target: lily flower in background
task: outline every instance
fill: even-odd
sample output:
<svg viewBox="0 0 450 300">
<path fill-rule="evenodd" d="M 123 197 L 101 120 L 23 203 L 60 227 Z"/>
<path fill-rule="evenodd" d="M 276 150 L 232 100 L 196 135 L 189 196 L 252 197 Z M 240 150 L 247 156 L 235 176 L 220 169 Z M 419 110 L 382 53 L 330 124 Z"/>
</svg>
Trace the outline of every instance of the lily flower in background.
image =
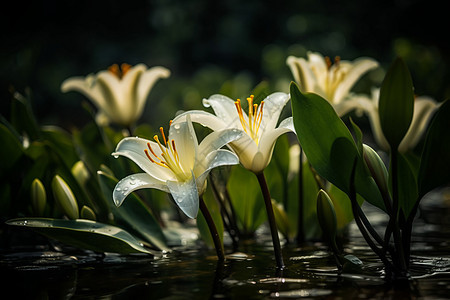
<svg viewBox="0 0 450 300">
<path fill-rule="evenodd" d="M 353 61 L 348 61 L 342 60 L 338 57 L 335 58 L 334 63 L 327 57 L 322 56 L 319 52 L 307 52 L 307 59 L 290 56 L 287 59 L 287 63 L 292 73 L 295 80 L 299 85 L 301 91 L 315 93 L 319 95 L 330 102 L 339 116 L 343 116 L 355 108 L 355 103 L 351 100 L 353 96 L 350 91 L 356 82 L 366 73 L 380 65 L 376 61 L 370 58 L 359 58 Z"/>
<path fill-rule="evenodd" d="M 280 123 L 278 127 L 276 126 L 280 115 L 284 107 L 290 98 L 288 94 L 280 92 L 276 92 L 266 97 L 259 105 L 254 102 L 254 95 L 247 98 L 249 113 L 247 115 L 242 108 L 240 98 L 235 101 L 223 95 L 213 95 L 208 99 L 204 99 L 203 103 L 205 107 L 210 107 L 214 110 L 215 115 L 208 112 L 197 110 L 188 111 L 176 117 L 173 121 L 174 124 L 184 121 L 189 115 L 193 122 L 197 122 L 216 131 L 232 128 L 239 130 L 242 134 L 240 139 L 232 141 L 229 145 L 235 152 L 238 156 L 241 163 L 245 168 L 257 174 L 262 172 L 270 162 L 276 140 L 282 134 L 288 132 L 295 132 L 292 117 L 288 117 Z"/>
<path fill-rule="evenodd" d="M 238 130 L 230 129 L 210 133 L 199 145 L 191 121 L 188 116 L 185 121 L 170 125 L 168 138 L 160 127 L 161 139 L 155 134 L 154 141 L 136 137 L 128 137 L 121 140 L 117 146 L 116 151 L 112 154 L 116 157 L 121 156 L 127 157 L 136 163 L 144 172 L 128 176 L 118 182 L 113 192 L 113 201 L 119 207 L 127 196 L 133 191 L 144 188 L 155 188 L 171 194 L 178 207 L 190 218 L 196 218 L 199 207 L 199 198 L 205 190 L 207 176 L 211 169 L 225 165 L 239 164 L 238 157 L 230 151 L 219 148 L 242 136 Z"/>
<path fill-rule="evenodd" d="M 430 97 L 426 96 L 417 96 L 414 101 L 414 109 L 413 118 L 409 128 L 405 136 L 399 145 L 398 150 L 400 153 L 404 153 L 414 148 L 418 143 L 425 132 L 428 124 L 435 111 L 439 108 L 440 104 Z M 354 99 L 357 104 L 357 113 L 364 113 L 368 116 L 371 126 L 374 138 L 379 147 L 384 151 L 389 152 L 390 147 L 383 133 L 381 126 L 378 110 L 380 88 L 372 89 L 372 96 L 370 99 L 366 97 L 356 98 Z"/>
<path fill-rule="evenodd" d="M 105 70 L 101 71 L 96 74 L 91 74 L 85 77 L 71 77 L 67 79 L 62 83 L 61 88 L 62 92 L 77 91 L 81 93 L 91 100 L 98 110 L 96 121 L 101 125 L 105 125 L 111 122 L 122 126 L 129 129 L 141 116 L 150 91 L 158 79 L 162 78 L 166 78 L 170 76 L 170 71 L 163 67 L 153 67 L 148 69 L 146 65 L 140 63 L 134 67 L 124 63 L 120 67 L 116 64 Z"/>
<path fill-rule="evenodd" d="M 284 107 L 290 98 L 289 94 L 278 92 L 266 97 L 259 105 L 254 102 L 254 95 L 247 98 L 248 108 L 248 116 L 243 110 L 240 99 L 236 101 L 222 95 L 213 95 L 208 99 L 204 99 L 203 103 L 205 107 L 211 107 L 214 111 L 216 115 L 203 111 L 189 111 L 179 115 L 174 119 L 173 123 L 182 122 L 188 118 L 192 118 L 192 121 L 197 122 L 216 131 L 220 131 L 226 128 L 232 128 L 242 133 L 242 136 L 238 139 L 230 142 L 229 145 L 235 152 L 238 155 L 240 163 L 247 169 L 255 173 L 262 191 L 272 237 L 277 268 L 283 269 L 284 265 L 279 238 L 272 205 L 272 201 L 265 177 L 263 171 L 267 166 L 271 159 L 276 140 L 282 134 L 290 131 L 295 132 L 292 117 L 287 118 L 280 123 L 278 127 L 276 126 L 280 115 Z"/>
</svg>

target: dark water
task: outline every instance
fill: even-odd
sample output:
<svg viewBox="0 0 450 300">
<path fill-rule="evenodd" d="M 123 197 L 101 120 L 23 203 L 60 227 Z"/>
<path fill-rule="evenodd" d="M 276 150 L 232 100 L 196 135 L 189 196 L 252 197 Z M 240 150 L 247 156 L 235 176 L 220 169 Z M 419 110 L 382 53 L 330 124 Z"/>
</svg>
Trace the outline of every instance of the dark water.
<svg viewBox="0 0 450 300">
<path fill-rule="evenodd" d="M 213 251 L 195 244 L 175 248 L 173 252 L 154 259 L 144 255 L 123 256 L 108 254 L 104 256 L 88 252 L 81 252 L 75 249 L 59 252 L 47 246 L 33 250 L 17 248 L 15 252 L 4 252 L 0 258 L 1 284 L 0 299 L 278 299 L 450 299 L 450 209 L 442 202 L 436 203 L 430 200 L 425 203 L 421 212 L 415 223 L 412 248 L 411 282 L 403 284 L 391 284 L 384 281 L 382 265 L 366 244 L 353 224 L 349 228 L 348 240 L 344 244 L 344 252 L 357 256 L 363 263 L 362 269 L 348 269 L 338 276 L 334 260 L 323 243 L 305 243 L 301 245 L 284 245 L 283 254 L 287 268 L 281 273 L 277 273 L 269 236 L 262 230 L 254 242 L 241 245 L 240 253 L 229 257 L 222 265 L 217 262 Z M 373 223 L 381 228 L 386 220 L 373 211 L 369 217 Z"/>
</svg>

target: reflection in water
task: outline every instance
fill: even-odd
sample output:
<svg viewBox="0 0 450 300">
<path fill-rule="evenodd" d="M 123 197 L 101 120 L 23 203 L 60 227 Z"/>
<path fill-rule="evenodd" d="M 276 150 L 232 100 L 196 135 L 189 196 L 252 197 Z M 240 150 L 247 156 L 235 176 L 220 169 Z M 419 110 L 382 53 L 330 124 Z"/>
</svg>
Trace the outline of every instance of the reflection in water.
<svg viewBox="0 0 450 300">
<path fill-rule="evenodd" d="M 383 265 L 369 249 L 354 226 L 350 226 L 349 239 L 342 243 L 346 252 L 362 260 L 363 265 L 351 264 L 338 276 L 333 256 L 322 243 L 304 243 L 300 248 L 286 243 L 283 250 L 287 268 L 281 272 L 276 271 L 271 251 L 267 249 L 266 241 L 271 241 L 262 236 L 257 243 L 244 243 L 238 252 L 228 254 L 226 261 L 221 263 L 216 260 L 213 249 L 207 250 L 200 246 L 191 245 L 178 248 L 172 253 L 153 259 L 143 255 L 124 256 L 109 254 L 103 256 L 91 252 L 68 249 L 64 253 L 45 249 L 1 255 L 0 260 L 0 273 L 8 275 L 0 284 L 2 295 L 12 294 L 14 299 L 127 299 L 131 298 L 148 299 L 206 299 L 217 298 L 246 299 L 301 298 L 346 299 L 414 299 L 447 298 L 450 291 L 450 257 L 448 253 L 448 222 L 440 225 L 443 215 L 436 215 L 439 211 L 445 215 L 449 210 L 433 209 L 431 217 L 425 208 L 415 224 L 411 273 L 412 280 L 401 284 L 388 284 L 383 279 Z M 384 220 L 376 218 L 372 218 L 382 226 Z"/>
</svg>

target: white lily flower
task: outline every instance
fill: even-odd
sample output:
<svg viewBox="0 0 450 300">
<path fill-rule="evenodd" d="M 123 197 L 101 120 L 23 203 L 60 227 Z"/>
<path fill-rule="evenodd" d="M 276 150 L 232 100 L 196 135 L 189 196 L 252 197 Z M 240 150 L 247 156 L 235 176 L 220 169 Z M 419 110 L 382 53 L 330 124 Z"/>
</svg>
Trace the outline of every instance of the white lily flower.
<svg viewBox="0 0 450 300">
<path fill-rule="evenodd" d="M 229 145 L 235 152 L 238 156 L 241 163 L 245 168 L 257 174 L 263 171 L 270 162 L 276 140 L 282 134 L 290 131 L 295 132 L 292 117 L 286 118 L 276 127 L 281 112 L 290 98 L 289 94 L 279 92 L 271 94 L 267 97 L 258 105 L 253 103 L 253 95 L 247 98 L 249 110 L 248 115 L 243 111 L 240 100 L 235 101 L 225 96 L 217 94 L 203 100 L 204 107 L 210 107 L 214 110 L 215 115 L 204 111 L 196 110 L 186 112 L 176 117 L 173 121 L 174 124 L 183 122 L 189 115 L 193 122 L 197 122 L 216 131 L 232 128 L 236 129 L 243 133 L 240 139 L 232 141 Z"/>
<path fill-rule="evenodd" d="M 144 172 L 128 176 L 118 182 L 113 192 L 113 201 L 119 207 L 127 196 L 135 190 L 145 188 L 154 188 L 170 193 L 181 210 L 190 218 L 196 218 L 199 207 L 199 197 L 205 190 L 207 176 L 211 169 L 220 166 L 238 164 L 239 160 L 233 152 L 219 148 L 242 136 L 238 130 L 229 129 L 212 133 L 205 137 L 199 145 L 189 116 L 185 122 L 170 125 L 168 138 L 166 139 L 162 126 L 160 129 L 162 141 L 155 134 L 154 141 L 136 137 L 128 137 L 121 140 L 113 154 L 115 157 L 124 156 L 135 162 Z"/>
<path fill-rule="evenodd" d="M 150 91 L 158 79 L 169 77 L 170 71 L 163 67 L 153 67 L 148 69 L 146 65 L 140 64 L 133 67 L 127 64 L 122 64 L 120 69 L 118 65 L 114 65 L 106 70 L 101 71 L 96 74 L 91 74 L 85 77 L 72 77 L 67 79 L 62 83 L 61 88 L 62 92 L 77 91 L 81 93 L 91 100 L 98 109 L 97 119 L 98 124 L 105 125 L 111 122 L 127 127 L 133 125 L 141 116 Z"/>
<path fill-rule="evenodd" d="M 427 128 L 427 126 L 433 114 L 441 104 L 427 96 L 420 96 L 415 98 L 414 103 L 414 111 L 412 121 L 406 134 L 399 145 L 398 150 L 400 153 L 404 153 L 414 148 L 420 140 Z M 383 133 L 381 126 L 378 109 L 380 89 L 376 88 L 372 90 L 372 96 L 370 99 L 366 97 L 355 98 L 354 101 L 358 104 L 358 110 L 368 115 L 375 141 L 382 150 L 387 152 L 390 148 L 388 143 Z"/>
<path fill-rule="evenodd" d="M 343 116 L 355 108 L 355 103 L 349 100 L 354 96 L 349 92 L 354 85 L 366 72 L 377 67 L 378 63 L 374 60 L 370 58 L 358 58 L 352 62 L 343 60 L 336 56 L 334 63 L 327 57 L 323 57 L 320 53 L 314 52 L 307 52 L 308 60 L 291 56 L 287 57 L 287 64 L 291 70 L 295 80 L 299 85 L 301 91 L 315 93 L 319 95 L 330 102 L 339 116 Z"/>
</svg>

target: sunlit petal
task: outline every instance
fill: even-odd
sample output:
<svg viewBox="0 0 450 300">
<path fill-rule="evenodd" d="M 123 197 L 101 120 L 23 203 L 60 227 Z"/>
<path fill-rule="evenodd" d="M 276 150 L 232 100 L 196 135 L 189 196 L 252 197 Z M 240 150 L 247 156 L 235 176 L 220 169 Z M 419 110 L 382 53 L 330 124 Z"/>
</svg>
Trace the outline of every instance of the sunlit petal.
<svg viewBox="0 0 450 300">
<path fill-rule="evenodd" d="M 330 100 L 334 103 L 337 104 L 344 100 L 345 96 L 349 93 L 350 90 L 359 79 L 366 73 L 370 70 L 378 67 L 378 62 L 372 59 L 368 58 L 359 58 L 354 61 L 351 68 L 350 68 L 344 79 L 336 89 L 334 95 L 333 99 Z"/>
<path fill-rule="evenodd" d="M 226 145 L 231 142 L 236 140 L 243 136 L 244 133 L 240 130 L 236 129 L 225 129 L 227 130 L 215 131 L 211 133 L 203 139 L 198 148 L 197 160 L 200 161 L 204 159 L 210 153 Z"/>
<path fill-rule="evenodd" d="M 200 193 L 201 194 L 204 187 L 207 176 L 212 169 L 218 167 L 228 165 L 234 165 L 239 163 L 239 158 L 233 153 L 226 150 L 221 149 L 211 152 L 205 157 L 204 162 L 199 164 L 195 171 L 197 179 L 197 187 Z"/>
<path fill-rule="evenodd" d="M 276 92 L 268 96 L 264 99 L 263 114 L 260 130 L 263 134 L 266 130 L 271 130 L 275 128 L 277 124 L 280 115 L 283 109 L 290 98 L 289 94 L 284 93 L 280 92 Z"/>
<path fill-rule="evenodd" d="M 137 101 L 136 108 L 137 111 L 142 113 L 143 109 L 148 97 L 149 93 L 155 84 L 159 79 L 168 78 L 170 75 L 170 71 L 166 68 L 157 66 L 150 68 L 144 72 L 141 76 L 139 81 L 137 84 L 137 93 L 136 97 Z"/>
<path fill-rule="evenodd" d="M 307 61 L 303 58 L 299 58 L 292 56 L 288 56 L 287 63 L 294 77 L 294 79 L 299 85 L 301 91 L 304 92 L 309 91 L 313 91 L 315 87 L 316 83 L 316 79 L 314 74 L 311 69 L 308 65 Z"/>
<path fill-rule="evenodd" d="M 105 106 L 105 101 L 103 97 L 99 88 L 94 86 L 95 84 L 95 75 L 88 75 L 86 78 L 82 77 L 71 77 L 63 81 L 61 87 L 61 91 L 65 93 L 71 91 L 75 91 L 79 92 L 91 100 L 97 107 L 97 108 Z"/>
<path fill-rule="evenodd" d="M 195 158 L 197 154 L 198 143 L 194 129 L 189 114 L 186 118 L 186 122 L 175 123 L 170 126 L 169 133 L 168 142 L 174 141 L 178 154 L 180 158 L 180 162 L 185 172 L 188 173 L 194 168 Z"/>
<path fill-rule="evenodd" d="M 138 173 L 126 177 L 119 181 L 116 186 L 113 192 L 113 200 L 116 206 L 120 206 L 128 195 L 134 191 L 139 189 L 148 188 L 154 188 L 166 192 L 170 191 L 165 183 L 153 177 L 146 173 Z"/>
<path fill-rule="evenodd" d="M 415 99 L 414 108 L 414 113 L 413 117 L 412 122 L 405 136 L 401 142 L 398 149 L 402 153 L 406 151 L 415 147 L 425 132 L 428 124 L 429 123 L 434 112 L 436 111 L 440 104 L 439 104 L 431 98 L 423 96 Z"/>
<path fill-rule="evenodd" d="M 199 195 L 195 178 L 192 173 L 192 179 L 184 182 L 172 181 L 167 181 L 167 186 L 175 202 L 180 209 L 190 218 L 196 218 L 198 213 L 199 205 Z"/>
<path fill-rule="evenodd" d="M 177 116 L 173 120 L 172 125 L 174 125 L 182 122 L 186 122 L 187 116 L 189 115 L 192 122 L 198 123 L 215 131 L 226 129 L 227 125 L 219 118 L 213 114 L 203 111 L 197 110 L 193 110 L 181 114 Z"/>
<path fill-rule="evenodd" d="M 207 99 L 203 99 L 203 105 L 206 107 L 211 107 L 214 111 L 215 115 L 220 119 L 226 124 L 227 128 L 233 127 L 234 128 L 240 128 L 241 126 L 237 112 L 236 108 L 235 101 L 223 95 L 216 94 L 211 96 Z M 244 111 L 243 115 L 246 120 L 248 120 L 247 116 Z"/>
<path fill-rule="evenodd" d="M 140 138 L 134 137 L 129 137 L 121 140 L 117 146 L 115 152 L 111 154 L 114 156 L 122 156 L 126 157 L 130 159 L 134 162 L 144 171 L 159 180 L 164 181 L 175 178 L 173 172 L 168 169 L 157 164 L 151 162 L 146 155 L 144 151 L 145 149 L 149 149 L 147 143 L 150 143 L 152 149 L 158 157 L 161 157 L 161 151 L 159 147 L 155 142 Z"/>
</svg>

